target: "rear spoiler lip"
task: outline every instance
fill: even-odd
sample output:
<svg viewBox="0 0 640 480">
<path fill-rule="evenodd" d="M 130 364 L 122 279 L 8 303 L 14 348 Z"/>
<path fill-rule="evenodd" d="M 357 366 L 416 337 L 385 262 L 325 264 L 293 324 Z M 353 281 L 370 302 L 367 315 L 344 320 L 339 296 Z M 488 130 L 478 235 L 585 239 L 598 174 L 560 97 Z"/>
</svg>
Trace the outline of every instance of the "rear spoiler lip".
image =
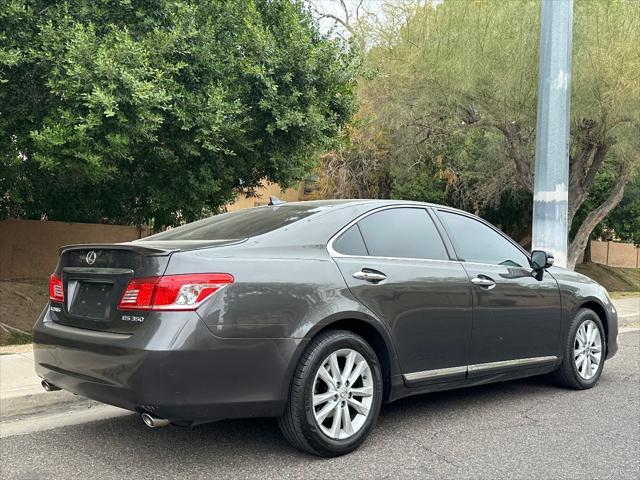
<svg viewBox="0 0 640 480">
<path fill-rule="evenodd" d="M 178 240 L 170 241 L 143 241 L 139 240 L 119 243 L 104 243 L 74 244 L 61 247 L 59 250 L 60 255 L 67 251 L 87 249 L 97 249 L 126 250 L 133 251 L 139 254 L 149 256 L 165 256 L 176 252 L 201 249 L 205 248 L 229 246 L 236 245 L 246 242 L 248 238 L 235 239 L 212 241 L 203 240 L 193 241 L 182 241 Z M 148 247 L 145 243 L 149 243 Z"/>
<path fill-rule="evenodd" d="M 126 242 L 122 243 L 103 244 L 99 243 L 79 244 L 68 245 L 60 247 L 59 252 L 61 256 L 65 252 L 77 250 L 90 249 L 128 250 L 144 255 L 151 256 L 163 256 L 179 250 L 176 248 L 172 249 L 164 248 L 142 246 L 131 242 Z"/>
</svg>

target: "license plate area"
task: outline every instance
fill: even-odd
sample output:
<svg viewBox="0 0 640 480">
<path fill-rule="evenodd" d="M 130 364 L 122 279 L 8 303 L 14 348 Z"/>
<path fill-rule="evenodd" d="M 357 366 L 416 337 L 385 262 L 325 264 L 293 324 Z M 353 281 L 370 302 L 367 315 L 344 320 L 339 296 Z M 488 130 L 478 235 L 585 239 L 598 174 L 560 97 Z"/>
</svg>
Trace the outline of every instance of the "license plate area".
<svg viewBox="0 0 640 480">
<path fill-rule="evenodd" d="M 68 285 L 69 299 L 68 310 L 70 314 L 86 318 L 103 321 L 109 317 L 112 305 L 114 301 L 114 283 L 96 280 L 69 280 Z"/>
</svg>

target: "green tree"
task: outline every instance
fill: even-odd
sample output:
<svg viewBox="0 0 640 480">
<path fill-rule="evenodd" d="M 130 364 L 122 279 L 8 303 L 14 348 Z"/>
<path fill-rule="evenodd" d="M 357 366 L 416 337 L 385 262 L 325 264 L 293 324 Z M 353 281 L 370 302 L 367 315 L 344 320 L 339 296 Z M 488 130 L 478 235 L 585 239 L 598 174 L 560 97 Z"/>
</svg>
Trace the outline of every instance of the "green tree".
<svg viewBox="0 0 640 480">
<path fill-rule="evenodd" d="M 251 193 L 263 179 L 289 186 L 312 168 L 315 154 L 331 142 L 352 113 L 356 60 L 343 43 L 323 36 L 302 3 L 288 0 L 152 0 L 141 2 L 126 0 L 90 0 L 46 1 L 6 0 L 0 12 L 0 216 L 132 223 L 153 222 L 156 228 L 195 219 L 221 208 L 239 192 Z"/>
<path fill-rule="evenodd" d="M 626 188 L 622 199 L 619 205 L 613 210 L 610 213 L 603 222 L 609 230 L 613 231 L 622 241 L 633 242 L 636 246 L 640 247 L 640 175 L 636 175 L 635 180 L 629 183 Z"/>
<path fill-rule="evenodd" d="M 627 184 L 622 198 L 618 206 L 609 213 L 592 232 L 591 238 L 610 239 L 614 238 L 640 246 L 640 175 L 636 175 L 634 179 Z M 591 193 L 576 214 L 575 229 L 592 210 L 605 201 L 616 181 L 616 173 L 603 170 L 596 177 Z"/>
<path fill-rule="evenodd" d="M 480 212 L 503 205 L 505 196 L 521 199 L 522 192 L 532 192 L 537 97 L 540 2 L 532 0 L 515 2 L 447 0 L 436 6 L 430 3 L 414 10 L 404 9 L 413 13 L 405 22 L 387 20 L 387 27 L 374 25 L 377 40 L 366 53 L 365 68 L 377 74 L 359 82 L 359 97 L 368 105 L 375 105 L 375 118 L 389 140 L 390 161 L 401 164 L 399 182 L 415 182 L 417 169 L 426 172 L 425 178 L 448 171 L 445 189 L 458 193 L 453 199 L 465 208 Z M 583 0 L 574 4 L 574 32 L 571 122 L 569 217 L 577 222 L 569 249 L 569 266 L 573 267 L 594 227 L 605 218 L 622 199 L 625 186 L 640 163 L 640 78 L 637 74 L 640 63 L 640 2 Z M 615 177 L 601 202 L 579 219 L 575 215 L 592 191 L 597 173 L 606 170 Z"/>
</svg>

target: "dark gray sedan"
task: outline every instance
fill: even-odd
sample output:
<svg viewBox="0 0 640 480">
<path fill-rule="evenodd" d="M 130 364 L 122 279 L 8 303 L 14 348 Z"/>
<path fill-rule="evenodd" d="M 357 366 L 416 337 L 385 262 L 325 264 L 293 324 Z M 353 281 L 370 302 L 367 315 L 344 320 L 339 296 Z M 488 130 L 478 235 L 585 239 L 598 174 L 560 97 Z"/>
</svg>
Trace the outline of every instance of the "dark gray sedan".
<svg viewBox="0 0 640 480">
<path fill-rule="evenodd" d="M 415 394 L 549 373 L 563 386 L 582 390 L 596 385 L 606 360 L 617 352 L 617 315 L 605 289 L 585 276 L 552 266 L 553 258 L 539 250 L 530 255 L 498 229 L 468 213 L 436 205 L 402 201 L 355 200 L 285 203 L 218 215 L 131 243 L 65 246 L 50 281 L 50 301 L 34 328 L 36 370 L 47 390 L 62 389 L 140 413 L 147 426 L 187 425 L 238 417 L 278 417 L 283 434 L 294 446 L 323 457 L 348 453 L 362 443 L 373 427 L 382 403 Z"/>
</svg>

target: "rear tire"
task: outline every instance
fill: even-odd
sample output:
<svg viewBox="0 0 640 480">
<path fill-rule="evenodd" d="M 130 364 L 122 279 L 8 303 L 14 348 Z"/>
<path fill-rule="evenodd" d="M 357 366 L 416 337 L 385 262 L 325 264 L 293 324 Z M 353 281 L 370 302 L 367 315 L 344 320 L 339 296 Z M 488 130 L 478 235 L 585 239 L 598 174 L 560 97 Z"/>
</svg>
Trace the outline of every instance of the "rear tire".
<svg viewBox="0 0 640 480">
<path fill-rule="evenodd" d="M 320 334 L 310 342 L 300 360 L 293 377 L 285 412 L 279 420 L 279 426 L 286 439 L 296 448 L 323 457 L 332 457 L 346 454 L 360 446 L 376 423 L 382 401 L 383 385 L 380 364 L 375 352 L 363 338 L 349 331 L 341 330 L 331 330 Z"/>
<path fill-rule="evenodd" d="M 590 309 L 582 308 L 576 314 L 569 327 L 564 347 L 564 358 L 559 368 L 553 373 L 554 379 L 560 386 L 579 390 L 592 388 L 597 382 L 602 372 L 606 356 L 606 343 L 603 325 L 598 315 Z"/>
</svg>

